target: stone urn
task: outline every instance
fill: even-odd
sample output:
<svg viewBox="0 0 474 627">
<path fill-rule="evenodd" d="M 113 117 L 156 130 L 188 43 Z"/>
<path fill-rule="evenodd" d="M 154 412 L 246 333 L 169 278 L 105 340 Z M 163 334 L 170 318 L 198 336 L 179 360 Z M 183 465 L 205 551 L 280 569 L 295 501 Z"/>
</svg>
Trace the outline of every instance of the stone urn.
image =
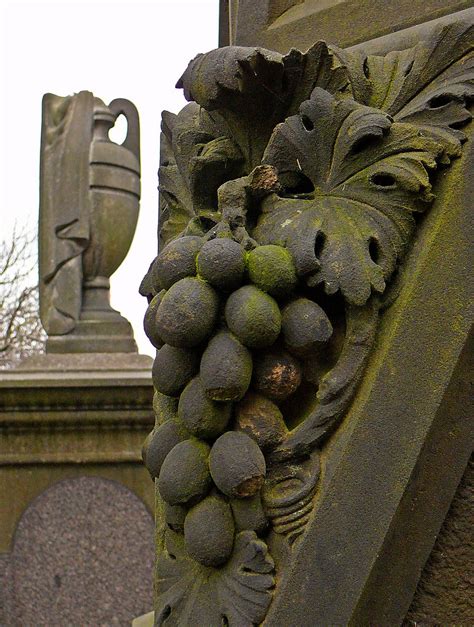
<svg viewBox="0 0 474 627">
<path fill-rule="evenodd" d="M 98 98 L 94 98 L 92 141 L 90 147 L 90 168 L 89 179 L 90 201 L 90 242 L 83 256 L 83 299 L 82 312 L 100 311 L 105 312 L 111 311 L 109 300 L 110 277 L 118 268 L 126 256 L 131 245 L 138 220 L 140 192 L 140 150 L 138 113 L 133 103 L 124 99 L 115 99 L 107 106 Z M 126 138 L 120 146 L 109 139 L 109 132 L 121 114 L 125 116 L 128 125 Z"/>
<path fill-rule="evenodd" d="M 40 294 L 40 312 L 42 323 L 48 335 L 47 352 L 137 352 L 130 323 L 111 307 L 109 298 L 110 278 L 123 261 L 130 247 L 138 219 L 140 192 L 139 116 L 136 107 L 126 99 L 115 99 L 108 105 L 88 91 L 82 91 L 72 96 L 62 97 L 47 93 L 43 99 L 43 121 L 41 150 L 39 244 Z M 110 140 L 109 132 L 121 114 L 127 119 L 127 133 L 122 145 Z"/>
</svg>

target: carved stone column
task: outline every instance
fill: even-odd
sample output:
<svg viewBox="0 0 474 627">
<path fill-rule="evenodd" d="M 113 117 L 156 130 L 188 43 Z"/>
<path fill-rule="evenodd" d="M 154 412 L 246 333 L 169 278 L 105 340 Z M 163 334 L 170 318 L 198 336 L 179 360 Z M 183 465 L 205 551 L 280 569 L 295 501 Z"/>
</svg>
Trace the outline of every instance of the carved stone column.
<svg viewBox="0 0 474 627">
<path fill-rule="evenodd" d="M 473 26 L 468 20 L 439 25 L 414 46 L 377 56 L 316 42 L 305 54 L 293 49 L 285 55 L 259 48 L 226 47 L 195 57 L 178 82 L 190 104 L 177 115 L 163 113 L 160 226 L 161 250 L 140 287 L 149 300 L 144 328 L 158 351 L 153 370 L 156 424 L 144 447 L 144 460 L 158 487 L 155 625 L 395 625 L 404 620 L 421 574 L 472 450 L 474 432 L 467 413 L 468 387 L 465 383 L 472 312 L 472 258 L 470 100 L 474 93 Z"/>
</svg>

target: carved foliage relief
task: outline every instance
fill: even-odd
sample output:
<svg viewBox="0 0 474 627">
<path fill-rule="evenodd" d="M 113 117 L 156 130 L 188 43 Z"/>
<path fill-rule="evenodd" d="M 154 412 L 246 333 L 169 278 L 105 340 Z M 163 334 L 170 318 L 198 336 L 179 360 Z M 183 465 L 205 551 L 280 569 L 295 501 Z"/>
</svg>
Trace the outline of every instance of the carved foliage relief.
<svg viewBox="0 0 474 627">
<path fill-rule="evenodd" d="M 160 625 L 256 625 L 263 621 L 277 585 L 314 509 L 320 473 L 320 448 L 347 413 L 367 360 L 390 283 L 414 235 L 418 215 L 428 209 L 436 194 L 436 174 L 460 154 L 465 137 L 462 127 L 470 121 L 469 102 L 474 93 L 473 29 L 462 23 L 440 29 L 413 48 L 381 57 L 350 53 L 318 43 L 305 54 L 293 50 L 285 56 L 262 49 L 229 47 L 195 57 L 178 83 L 191 103 L 177 115 L 164 113 L 160 175 L 161 209 L 161 251 L 141 284 L 141 291 L 149 300 L 144 329 L 158 351 L 154 366 L 156 426 L 144 446 L 144 461 L 157 484 L 162 509 L 158 566 L 156 623 Z"/>
</svg>

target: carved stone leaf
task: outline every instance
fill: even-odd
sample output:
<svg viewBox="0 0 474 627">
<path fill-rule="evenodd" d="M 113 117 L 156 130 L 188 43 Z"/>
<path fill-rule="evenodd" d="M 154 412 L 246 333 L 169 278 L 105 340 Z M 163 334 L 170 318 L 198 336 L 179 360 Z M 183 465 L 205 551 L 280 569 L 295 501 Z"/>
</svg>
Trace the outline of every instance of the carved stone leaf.
<svg viewBox="0 0 474 627">
<path fill-rule="evenodd" d="M 433 136 L 444 144 L 447 157 L 460 155 L 460 142 L 465 141 L 465 136 L 458 127 L 472 118 L 466 107 L 467 102 L 474 96 L 474 28 L 471 24 L 457 22 L 435 30 L 429 40 L 421 42 L 411 49 L 391 52 L 385 56 L 370 56 L 338 50 L 334 50 L 349 72 L 354 99 L 362 103 L 379 108 L 393 116 L 395 120 L 416 124 L 424 133 Z"/>
<path fill-rule="evenodd" d="M 215 222 L 219 219 L 217 212 L 217 189 L 224 182 L 240 175 L 243 159 L 240 151 L 233 140 L 223 135 L 221 130 L 197 104 L 192 103 L 186 107 L 177 115 L 167 112 L 163 112 L 161 147 L 161 163 L 159 171 L 159 188 L 161 196 L 160 217 L 160 233 L 162 242 L 165 243 L 181 234 L 188 228 L 195 228 L 197 233 L 208 230 L 209 226 L 208 221 Z M 200 222 L 204 223 L 200 230 Z"/>
<path fill-rule="evenodd" d="M 220 603 L 220 607 L 223 617 L 227 618 L 229 626 L 250 626 L 261 623 L 265 616 L 271 600 L 274 583 L 274 563 L 268 552 L 267 546 L 262 540 L 258 540 L 254 532 L 244 531 L 237 535 L 232 557 L 227 566 L 223 569 L 221 577 L 216 580 L 217 593 Z"/>
<path fill-rule="evenodd" d="M 302 104 L 299 115 L 290 117 L 276 128 L 265 154 L 264 162 L 275 167 L 283 185 L 294 177 L 301 177 L 306 193 L 283 199 L 274 194 L 263 201 L 262 212 L 253 235 L 259 243 L 278 243 L 288 247 L 293 254 L 300 275 L 306 275 L 309 285 L 323 283 L 327 293 L 332 294 L 340 290 L 348 302 L 363 306 L 373 291 L 381 293 L 407 243 L 414 224 L 412 213 L 422 209 L 422 201 L 428 202 L 432 199 L 428 169 L 436 167 L 436 159 L 442 150 L 438 143 L 429 138 L 422 137 L 414 126 L 402 124 L 393 124 L 387 114 L 349 100 L 338 100 L 317 87 L 310 99 Z M 315 189 L 309 193 L 308 185 Z"/>
<path fill-rule="evenodd" d="M 203 567 L 189 557 L 185 549 L 183 536 L 172 532 L 166 532 L 167 547 L 158 558 L 156 587 L 158 595 L 156 624 L 170 626 L 177 625 L 181 627 L 199 625 L 205 625 L 209 627 L 219 627 L 223 624 L 227 624 L 231 627 L 252 627 L 263 620 L 270 604 L 274 585 L 274 564 L 265 543 L 257 538 L 256 533 L 249 531 L 244 531 L 236 535 L 232 557 L 224 567 L 217 569 Z"/>
<path fill-rule="evenodd" d="M 193 100 L 211 112 L 219 110 L 212 116 L 216 119 L 223 118 L 229 127 L 229 135 L 235 138 L 246 159 L 246 168 L 248 172 L 258 164 L 273 127 L 282 117 L 288 102 L 287 84 L 281 54 L 258 48 L 236 47 L 225 47 L 197 56 L 190 64 L 178 82 L 176 87 L 182 87 L 187 100 Z"/>
<path fill-rule="evenodd" d="M 466 140 L 466 135 L 458 128 L 471 120 L 471 114 L 466 106 L 468 101 L 474 97 L 474 52 L 450 66 L 421 91 L 405 106 L 394 116 L 395 120 L 417 125 L 424 132 L 434 137 L 444 145 L 447 158 L 461 155 L 461 143 Z"/>
<path fill-rule="evenodd" d="M 285 56 L 262 48 L 232 47 L 220 48 L 198 56 L 192 61 L 176 85 L 182 87 L 187 100 L 194 100 L 211 113 L 214 120 L 225 120 L 231 136 L 236 140 L 245 158 L 247 173 L 259 164 L 265 148 L 275 125 L 287 116 L 296 112 L 300 103 L 308 97 L 315 86 L 320 86 L 332 93 L 344 89 L 348 82 L 346 69 L 338 64 L 324 42 L 318 42 L 305 53 L 293 49 Z"/>
<path fill-rule="evenodd" d="M 288 116 L 296 114 L 301 103 L 309 98 L 315 87 L 319 87 L 332 94 L 342 92 L 349 86 L 349 79 L 346 67 L 338 63 L 338 60 L 324 41 L 319 41 L 304 53 L 294 49 L 289 52 L 283 60 L 284 64 L 296 74 L 297 78 L 291 97 L 291 102 L 286 114 Z"/>
</svg>

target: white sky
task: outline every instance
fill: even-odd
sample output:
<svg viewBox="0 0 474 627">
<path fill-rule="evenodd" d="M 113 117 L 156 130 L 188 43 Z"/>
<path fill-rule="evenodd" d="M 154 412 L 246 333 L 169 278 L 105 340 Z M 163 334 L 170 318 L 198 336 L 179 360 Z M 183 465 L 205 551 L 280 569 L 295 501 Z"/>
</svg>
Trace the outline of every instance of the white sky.
<svg viewBox="0 0 474 627">
<path fill-rule="evenodd" d="M 137 292 L 139 283 L 156 251 L 157 205 L 157 171 L 159 163 L 160 112 L 165 109 L 176 112 L 186 104 L 181 91 L 173 88 L 191 57 L 218 46 L 218 0 L 158 0 L 142 2 L 89 1 L 73 2 L 29 2 L 0 0 L 0 73 L 2 133 L 0 171 L 0 223 L 1 235 L 10 235 L 14 221 L 36 223 L 38 215 L 39 157 L 42 95 L 47 92 L 63 96 L 86 89 L 107 102 L 119 97 L 130 99 L 138 108 L 141 125 L 142 189 L 140 216 L 134 240 L 128 256 L 112 278 L 111 304 L 132 322 L 140 352 L 153 355 L 153 350 L 142 330 L 142 322 L 146 302 Z"/>
</svg>

